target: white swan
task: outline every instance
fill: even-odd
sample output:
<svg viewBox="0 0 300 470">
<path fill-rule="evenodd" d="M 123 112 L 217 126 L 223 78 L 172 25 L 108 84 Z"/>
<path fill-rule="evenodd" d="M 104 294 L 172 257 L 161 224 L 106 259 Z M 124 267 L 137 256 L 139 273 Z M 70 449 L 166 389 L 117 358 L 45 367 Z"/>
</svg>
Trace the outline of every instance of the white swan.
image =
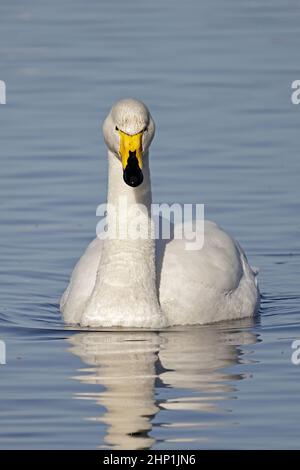
<svg viewBox="0 0 300 470">
<path fill-rule="evenodd" d="M 205 221 L 203 248 L 197 251 L 186 251 L 186 240 L 173 239 L 168 241 L 154 240 L 152 236 L 136 239 L 124 236 L 130 223 L 136 219 L 136 211 L 127 212 L 126 218 L 119 208 L 120 196 L 130 208 L 142 203 L 147 209 L 145 217 L 138 220 L 147 231 L 154 229 L 149 222 L 151 200 L 151 188 L 148 155 L 148 150 L 155 131 L 154 122 L 147 108 L 142 102 L 132 99 L 124 99 L 114 105 L 103 124 L 104 139 L 108 148 L 109 175 L 108 180 L 108 203 L 116 209 L 113 220 L 108 217 L 108 230 L 115 221 L 118 229 L 115 239 L 97 239 L 91 242 L 75 267 L 68 287 L 62 297 L 60 306 L 65 322 L 69 324 L 78 324 L 85 327 L 114 327 L 112 326 L 155 328 L 173 325 L 202 324 L 251 316 L 258 310 L 260 297 L 256 277 L 256 271 L 251 268 L 240 245 L 213 222 Z"/>
</svg>

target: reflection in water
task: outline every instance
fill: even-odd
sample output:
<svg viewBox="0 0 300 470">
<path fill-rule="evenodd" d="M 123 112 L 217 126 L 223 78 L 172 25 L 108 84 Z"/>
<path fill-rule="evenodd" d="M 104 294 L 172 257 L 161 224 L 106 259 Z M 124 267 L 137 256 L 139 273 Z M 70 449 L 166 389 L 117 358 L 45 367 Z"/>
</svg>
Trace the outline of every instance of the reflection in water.
<svg viewBox="0 0 300 470">
<path fill-rule="evenodd" d="M 70 339 L 73 345 L 72 352 L 79 356 L 86 363 L 93 366 L 89 374 L 79 378 L 87 383 L 104 385 L 105 389 L 96 399 L 107 411 L 100 420 L 108 425 L 107 435 L 105 441 L 107 445 L 122 449 L 130 449 L 149 448 L 155 441 L 147 434 L 151 429 L 151 417 L 156 414 L 159 410 L 154 398 L 154 386 L 156 375 L 156 365 L 160 339 L 158 334 L 150 332 L 104 332 L 94 333 L 90 332 L 77 334 Z"/>
<path fill-rule="evenodd" d="M 219 326 L 167 330 L 162 332 L 140 331 L 118 331 L 84 332 L 75 335 L 70 338 L 72 352 L 80 357 L 82 361 L 92 367 L 84 370 L 85 374 L 77 377 L 80 381 L 104 386 L 104 391 L 89 394 L 88 397 L 95 400 L 105 408 L 105 415 L 95 418 L 107 425 L 107 431 L 105 442 L 107 447 L 118 449 L 135 449 L 150 448 L 156 441 L 149 433 L 152 429 L 152 419 L 161 409 L 193 411 L 204 413 L 216 411 L 221 405 L 221 400 L 228 397 L 228 392 L 235 392 L 231 382 L 244 379 L 243 375 L 230 375 L 223 369 L 240 362 L 241 353 L 238 346 L 256 342 L 255 334 L 243 328 L 251 326 L 250 319 L 244 322 L 234 323 L 232 329 Z M 177 389 L 174 398 L 168 393 L 168 399 L 157 397 L 159 388 Z M 186 422 L 177 423 L 175 420 L 167 426 L 189 426 Z M 198 422 L 193 421 L 193 425 L 201 426 L 199 413 Z M 87 398 L 86 394 L 80 394 L 75 398 Z"/>
</svg>

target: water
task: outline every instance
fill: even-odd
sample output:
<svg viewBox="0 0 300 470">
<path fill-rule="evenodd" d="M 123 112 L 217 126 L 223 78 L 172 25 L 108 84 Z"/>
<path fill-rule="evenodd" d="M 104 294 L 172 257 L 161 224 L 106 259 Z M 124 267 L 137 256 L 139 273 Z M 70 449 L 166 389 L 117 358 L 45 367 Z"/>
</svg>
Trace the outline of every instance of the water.
<svg viewBox="0 0 300 470">
<path fill-rule="evenodd" d="M 291 104 L 291 82 L 299 78 L 298 54 L 300 9 L 297 0 L 241 2 L 237 1 L 157 1 L 146 4 L 137 1 L 55 0 L 51 2 L 12 0 L 0 6 L 0 78 L 7 84 L 7 105 L 0 106 L 1 188 L 0 338 L 7 343 L 7 364 L 0 367 L 1 426 L 0 448 L 254 448 L 299 448 L 300 422 L 299 418 L 300 366 L 291 364 L 292 340 L 300 339 L 299 134 L 300 108 Z M 263 297 L 260 317 L 250 321 L 195 328 L 179 328 L 161 332 L 131 331 L 80 332 L 65 328 L 57 305 L 75 262 L 95 233 L 97 205 L 105 200 L 107 172 L 105 150 L 99 125 L 113 102 L 126 95 L 140 98 L 148 104 L 157 123 L 157 134 L 152 146 L 151 162 L 154 198 L 156 202 L 204 202 L 207 217 L 218 222 L 241 242 L 252 264 L 260 267 L 260 284 Z"/>
</svg>

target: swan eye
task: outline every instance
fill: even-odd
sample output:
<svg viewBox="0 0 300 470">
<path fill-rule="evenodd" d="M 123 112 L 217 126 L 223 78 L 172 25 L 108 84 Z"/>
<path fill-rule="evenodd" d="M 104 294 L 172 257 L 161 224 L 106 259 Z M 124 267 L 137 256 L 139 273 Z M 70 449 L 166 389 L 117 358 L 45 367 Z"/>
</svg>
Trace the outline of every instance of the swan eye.
<svg viewBox="0 0 300 470">
<path fill-rule="evenodd" d="M 119 131 L 119 129 L 116 125 L 115 127 L 115 130 L 118 131 Z"/>
<path fill-rule="evenodd" d="M 144 132 L 147 132 L 148 131 L 148 127 L 147 125 L 144 129 Z"/>
</svg>

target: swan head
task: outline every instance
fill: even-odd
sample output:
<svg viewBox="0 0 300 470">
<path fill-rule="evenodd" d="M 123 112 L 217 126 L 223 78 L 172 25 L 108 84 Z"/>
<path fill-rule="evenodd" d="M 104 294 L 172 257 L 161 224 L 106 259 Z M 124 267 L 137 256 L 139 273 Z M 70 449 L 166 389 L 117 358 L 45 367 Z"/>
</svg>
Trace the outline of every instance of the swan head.
<svg viewBox="0 0 300 470">
<path fill-rule="evenodd" d="M 111 152 L 119 159 L 123 169 L 123 178 L 125 183 L 132 187 L 138 187 L 143 181 L 143 158 L 147 153 L 155 132 L 155 125 L 148 109 L 143 102 L 130 98 L 120 100 L 113 106 L 105 120 L 103 126 L 103 133 L 106 145 Z"/>
</svg>

